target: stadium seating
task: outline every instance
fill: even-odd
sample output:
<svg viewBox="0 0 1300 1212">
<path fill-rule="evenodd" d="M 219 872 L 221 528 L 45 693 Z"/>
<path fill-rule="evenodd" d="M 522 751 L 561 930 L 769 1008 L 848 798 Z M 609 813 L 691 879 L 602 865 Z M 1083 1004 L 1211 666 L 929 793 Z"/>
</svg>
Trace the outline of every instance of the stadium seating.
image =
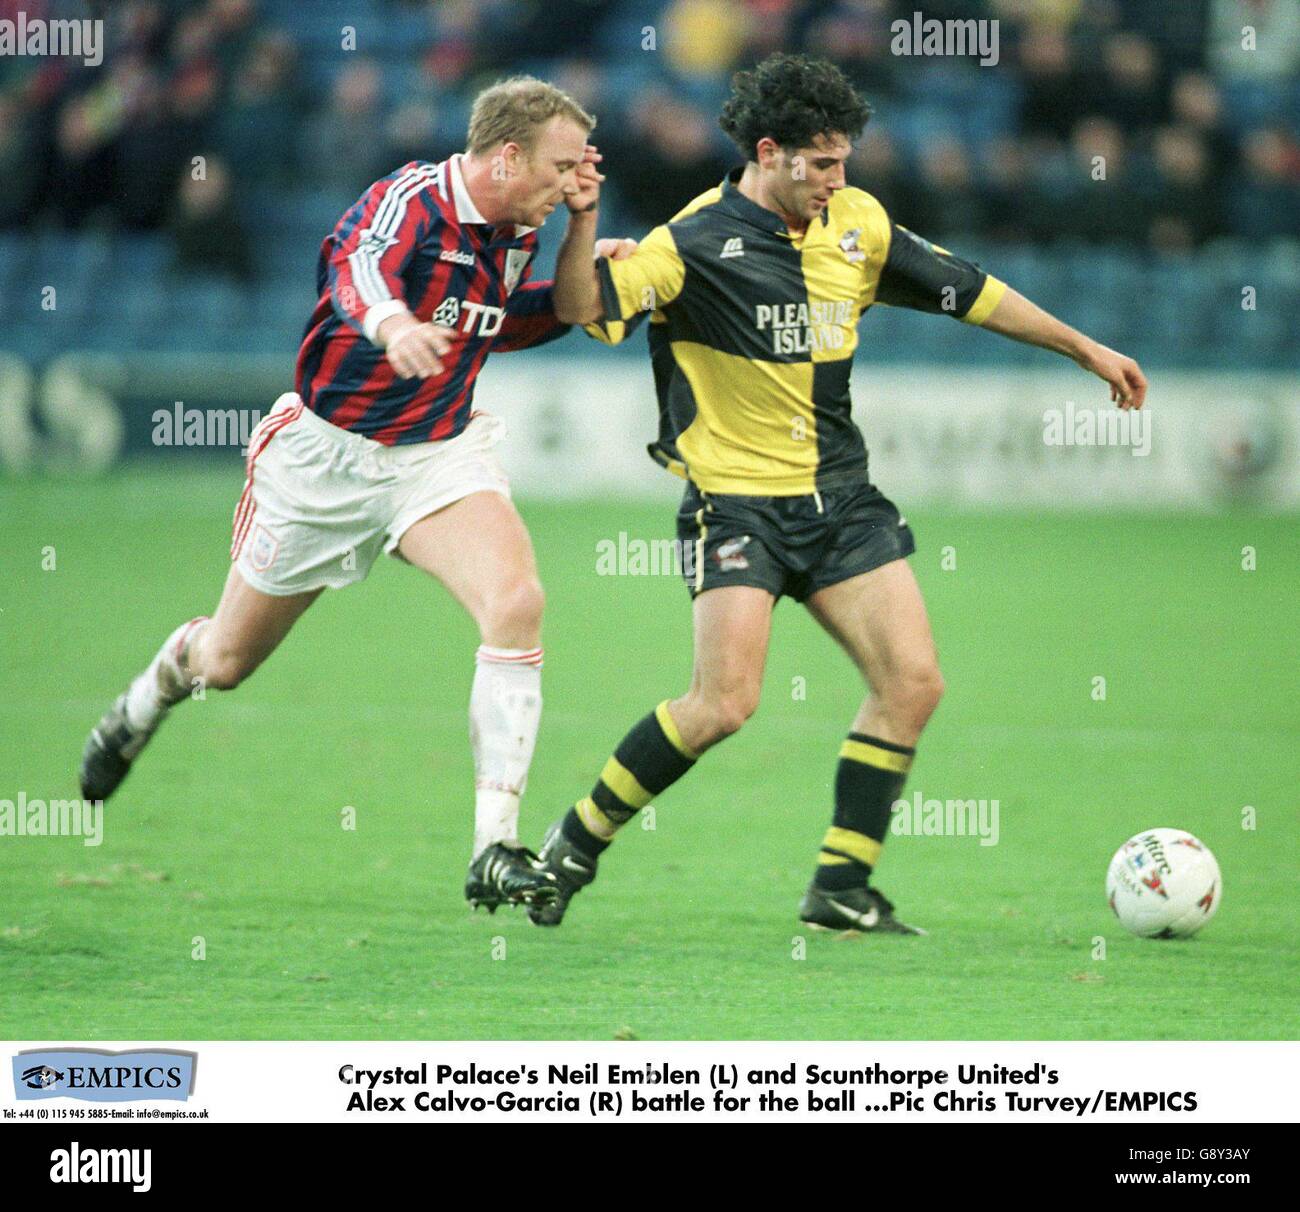
<svg viewBox="0 0 1300 1212">
<path fill-rule="evenodd" d="M 284 131 L 328 109 L 335 77 L 361 57 L 375 62 L 381 79 L 376 139 L 399 106 L 428 106 L 432 132 L 411 145 L 383 144 L 386 155 L 442 157 L 460 146 L 473 92 L 483 80 L 502 74 L 498 33 L 513 20 L 525 31 L 530 9 L 522 0 L 487 0 L 473 9 L 472 29 L 457 25 L 450 40 L 464 42 L 471 60 L 448 67 L 433 63 L 446 44 L 439 6 L 392 0 L 259 0 L 255 24 L 235 37 L 222 61 L 227 93 L 236 86 L 242 59 L 261 39 L 286 33 L 297 51 L 276 105 L 246 110 L 210 132 L 227 162 L 235 210 L 253 248 L 254 280 L 241 286 L 191 267 L 177 274 L 170 227 L 149 231 L 115 230 L 112 216 L 92 215 L 85 230 L 68 230 L 66 216 L 37 209 L 22 228 L 0 230 L 0 345 L 38 360 L 67 347 L 128 348 L 155 341 L 194 347 L 292 352 L 315 296 L 315 261 L 321 241 L 355 196 L 320 182 L 318 167 L 293 148 L 267 147 L 255 113 L 272 114 L 271 129 Z M 1140 232 L 1130 245 L 1015 244 L 995 241 L 989 232 L 925 232 L 978 261 L 1052 310 L 1112 344 L 1138 338 L 1144 360 L 1200 366 L 1300 367 L 1300 348 L 1287 318 L 1300 311 L 1300 244 L 1287 236 L 1286 200 L 1298 198 L 1296 181 L 1285 178 L 1227 187 L 1224 210 L 1242 238 L 1215 237 L 1197 249 L 1177 253 L 1146 248 Z M 1021 116 L 1028 85 L 1016 62 L 1013 33 L 997 70 L 980 70 L 960 59 L 917 61 L 880 88 L 874 125 L 890 137 L 905 177 L 924 194 L 937 188 L 916 175 L 923 155 L 937 137 L 954 139 L 980 174 L 985 150 L 996 140 L 1029 138 Z M 598 135 L 628 123 L 651 86 L 712 114 L 727 83 L 729 64 L 695 74 L 675 72 L 666 40 L 654 55 L 642 51 L 643 29 L 651 21 L 664 37 L 672 0 L 603 0 L 589 9 L 600 18 L 573 30 L 574 50 L 554 59 L 555 47 L 536 47 L 514 29 L 509 69 L 562 77 L 581 59 L 602 121 Z M 1300 122 L 1300 81 L 1292 77 L 1216 77 L 1225 135 L 1239 144 L 1261 130 L 1283 129 L 1294 151 Z M 953 338 L 936 343 L 931 321 L 877 310 L 863 328 L 862 358 L 1019 361 L 1025 353 L 1005 344 Z M 612 164 L 601 223 L 609 234 L 644 235 L 646 206 L 633 206 Z M 544 277 L 552 268 L 563 225 L 561 215 L 544 231 L 536 273 Z M 1061 148 L 1034 165 L 1042 180 L 1072 172 Z M 73 103 L 82 84 L 73 81 L 66 94 L 50 93 L 43 125 L 52 128 L 59 106 Z M 760 7 L 773 21 L 799 8 L 773 1 Z M 1073 34 L 1080 66 L 1095 30 Z M 1243 311 L 1240 292 L 1249 285 L 1258 293 L 1257 311 Z M 668 215 L 686 199 L 665 197 L 650 213 Z M 41 310 L 41 290 L 57 289 L 57 309 Z M 356 31 L 355 53 L 340 46 L 346 27 Z M 637 338 L 620 355 L 643 357 L 643 342 Z M 1262 244 L 1259 231 L 1282 231 L 1283 238 Z M 826 4 L 815 9 L 860 12 L 855 7 Z M 720 171 L 727 158 L 717 129 Z M 795 42 L 808 30 L 790 25 Z M 893 10 L 883 0 L 876 17 Z M 58 192 L 57 173 L 45 185 Z"/>
</svg>

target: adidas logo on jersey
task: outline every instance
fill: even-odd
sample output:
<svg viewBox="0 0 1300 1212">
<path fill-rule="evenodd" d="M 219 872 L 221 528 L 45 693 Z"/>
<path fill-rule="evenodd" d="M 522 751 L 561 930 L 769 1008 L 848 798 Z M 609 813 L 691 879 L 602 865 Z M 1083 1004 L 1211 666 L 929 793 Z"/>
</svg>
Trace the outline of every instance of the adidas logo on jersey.
<svg viewBox="0 0 1300 1212">
<path fill-rule="evenodd" d="M 439 255 L 439 260 L 472 267 L 475 263 L 475 258 L 472 252 L 457 250 L 444 250 Z"/>
<path fill-rule="evenodd" d="M 357 255 L 380 257 L 396 241 L 372 230 L 367 230 L 358 241 Z"/>
<path fill-rule="evenodd" d="M 739 257 L 744 255 L 743 239 L 740 237 L 733 237 L 726 240 L 719 255 L 720 259 Z"/>
</svg>

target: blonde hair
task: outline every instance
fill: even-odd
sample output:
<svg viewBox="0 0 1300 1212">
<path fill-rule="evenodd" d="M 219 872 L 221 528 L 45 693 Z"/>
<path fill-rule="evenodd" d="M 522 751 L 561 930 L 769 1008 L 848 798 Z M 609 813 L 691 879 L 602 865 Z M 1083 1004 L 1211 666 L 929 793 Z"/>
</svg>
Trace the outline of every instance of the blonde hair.
<svg viewBox="0 0 1300 1212">
<path fill-rule="evenodd" d="M 531 155 L 540 128 L 557 115 L 564 116 L 589 132 L 596 126 L 596 120 L 563 91 L 550 84 L 530 76 L 516 76 L 498 82 L 480 93 L 474 103 L 469 124 L 467 150 L 472 155 L 479 155 L 505 142 L 515 142 Z"/>
</svg>

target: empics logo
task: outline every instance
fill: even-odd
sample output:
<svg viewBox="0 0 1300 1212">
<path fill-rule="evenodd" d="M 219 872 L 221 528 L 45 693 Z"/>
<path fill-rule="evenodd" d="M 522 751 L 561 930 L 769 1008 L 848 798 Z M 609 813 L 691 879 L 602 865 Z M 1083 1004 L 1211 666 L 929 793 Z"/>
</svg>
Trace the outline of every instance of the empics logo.
<svg viewBox="0 0 1300 1212">
<path fill-rule="evenodd" d="M 68 1048 L 20 1053 L 12 1058 L 15 1096 L 20 1100 L 66 1097 L 98 1102 L 119 1102 L 153 1100 L 186 1101 L 193 1092 L 196 1055 L 188 1052 L 131 1050 L 118 1053 L 91 1049 Z"/>
<path fill-rule="evenodd" d="M 39 1090 L 47 1089 L 59 1082 L 65 1080 L 65 1075 L 46 1065 L 38 1065 L 25 1070 L 21 1075 L 23 1083 L 30 1089 Z"/>
</svg>

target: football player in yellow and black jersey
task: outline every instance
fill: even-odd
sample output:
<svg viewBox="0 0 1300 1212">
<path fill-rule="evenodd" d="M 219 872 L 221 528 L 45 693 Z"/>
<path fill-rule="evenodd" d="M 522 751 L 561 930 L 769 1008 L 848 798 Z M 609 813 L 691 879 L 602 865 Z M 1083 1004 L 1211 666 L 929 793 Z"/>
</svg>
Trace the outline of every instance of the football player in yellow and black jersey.
<svg viewBox="0 0 1300 1212">
<path fill-rule="evenodd" d="M 646 316 L 661 421 L 651 456 L 688 481 L 678 519 L 694 612 L 695 662 L 691 686 L 681 697 L 660 703 L 629 731 L 605 765 L 593 789 L 547 832 L 540 858 L 562 889 L 555 903 L 529 910 L 537 924 L 558 925 L 574 892 L 594 879 L 597 858 L 632 815 L 687 772 L 707 749 L 739 729 L 757 706 L 775 602 L 784 595 L 799 600 L 848 653 L 870 689 L 839 749 L 833 812 L 800 913 L 805 924 L 841 930 L 916 933 L 869 882 L 920 736 L 944 688 L 924 604 L 907 558 L 914 538 L 895 506 L 871 484 L 863 437 L 852 420 L 848 381 L 861 315 L 877 302 L 937 313 L 1066 355 L 1105 381 L 1120 408 L 1141 408 L 1147 385 L 1138 364 L 1054 319 L 992 275 L 892 222 L 876 198 L 845 183 L 845 162 L 871 111 L 833 64 L 779 54 L 737 77 L 720 122 L 747 162 L 650 234 L 623 260 L 595 260 L 595 273 L 557 274 L 556 315 L 616 342 Z M 574 215 L 560 261 L 592 262 L 597 217 Z"/>
</svg>

